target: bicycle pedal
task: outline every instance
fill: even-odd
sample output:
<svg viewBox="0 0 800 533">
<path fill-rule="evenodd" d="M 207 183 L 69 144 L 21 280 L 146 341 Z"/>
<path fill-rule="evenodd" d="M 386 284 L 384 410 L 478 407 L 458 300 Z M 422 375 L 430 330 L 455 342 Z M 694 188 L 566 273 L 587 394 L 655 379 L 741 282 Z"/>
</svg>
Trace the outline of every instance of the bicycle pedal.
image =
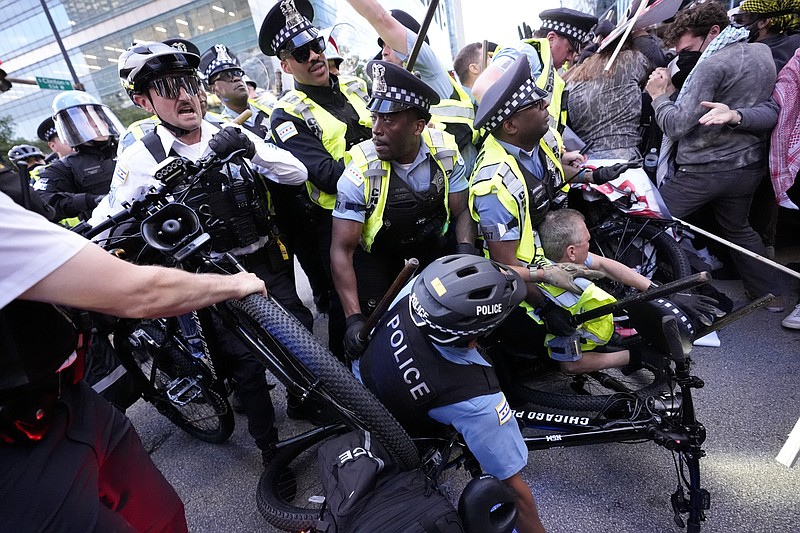
<svg viewBox="0 0 800 533">
<path fill-rule="evenodd" d="M 186 377 L 182 377 L 176 379 L 167 386 L 166 393 L 170 401 L 180 406 L 184 406 L 195 399 L 201 394 L 201 390 L 194 379 Z"/>
<path fill-rule="evenodd" d="M 709 491 L 705 489 L 700 489 L 701 509 L 706 510 L 710 509 L 711 505 L 711 500 Z"/>
</svg>

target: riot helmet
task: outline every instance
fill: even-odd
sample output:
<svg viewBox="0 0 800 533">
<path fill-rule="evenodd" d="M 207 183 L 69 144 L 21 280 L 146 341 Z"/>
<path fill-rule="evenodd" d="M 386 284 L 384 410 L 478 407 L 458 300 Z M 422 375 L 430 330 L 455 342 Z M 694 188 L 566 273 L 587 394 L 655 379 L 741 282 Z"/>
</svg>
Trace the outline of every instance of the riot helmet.
<svg viewBox="0 0 800 533">
<path fill-rule="evenodd" d="M 93 96 L 83 91 L 67 91 L 58 95 L 53 101 L 52 108 L 55 125 L 59 138 L 68 145 L 74 148 L 86 143 L 96 140 L 104 142 L 110 139 L 117 140 L 125 129 L 112 111 Z"/>
<path fill-rule="evenodd" d="M 144 94 L 150 82 L 159 77 L 185 74 L 196 79 L 198 66 L 200 62 L 199 55 L 188 50 L 184 51 L 160 42 L 147 42 L 133 45 L 120 55 L 118 62 L 118 70 L 121 84 L 133 101 L 133 94 Z"/>
<path fill-rule="evenodd" d="M 497 326 L 526 297 L 526 287 L 521 277 L 512 269 L 480 256 L 457 254 L 441 258 L 428 265 L 414 281 L 409 299 L 410 314 L 415 324 L 434 342 L 441 345 L 465 345 L 478 336 L 485 335 Z"/>
</svg>

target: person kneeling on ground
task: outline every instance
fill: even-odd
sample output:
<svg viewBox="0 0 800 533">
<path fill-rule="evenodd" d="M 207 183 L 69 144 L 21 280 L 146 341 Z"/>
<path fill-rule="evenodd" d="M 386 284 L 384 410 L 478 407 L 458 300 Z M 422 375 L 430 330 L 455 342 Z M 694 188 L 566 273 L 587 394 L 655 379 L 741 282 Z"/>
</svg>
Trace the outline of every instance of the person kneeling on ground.
<svg viewBox="0 0 800 533">
<path fill-rule="evenodd" d="M 527 463 L 527 448 L 491 365 L 477 350 L 478 338 L 492 331 L 526 297 L 526 284 L 514 270 L 482 257 L 461 254 L 444 257 L 433 262 L 403 288 L 376 326 L 372 339 L 361 358 L 353 363 L 353 371 L 363 382 L 410 431 L 439 423 L 452 426 L 463 435 L 465 442 L 486 473 L 494 475 L 515 491 L 519 517 L 515 528 L 519 533 L 544 532 L 533 495 L 520 473 Z"/>
</svg>

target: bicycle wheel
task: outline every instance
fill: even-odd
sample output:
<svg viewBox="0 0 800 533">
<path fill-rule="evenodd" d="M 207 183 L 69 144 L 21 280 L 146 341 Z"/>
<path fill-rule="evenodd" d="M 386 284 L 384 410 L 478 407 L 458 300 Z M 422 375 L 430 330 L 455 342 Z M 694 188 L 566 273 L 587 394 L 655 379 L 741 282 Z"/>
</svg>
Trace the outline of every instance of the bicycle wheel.
<svg viewBox="0 0 800 533">
<path fill-rule="evenodd" d="M 165 323 L 155 320 L 143 320 L 115 331 L 115 346 L 123 355 L 136 362 L 141 371 L 139 378 L 147 382 L 145 389 L 152 392 L 146 394 L 145 399 L 154 405 L 158 411 L 187 433 L 203 442 L 222 443 L 230 437 L 234 428 L 234 416 L 223 385 L 212 374 L 207 362 L 200 362 L 187 353 L 174 337 L 166 341 Z M 154 370 L 154 361 L 158 361 Z"/>
<path fill-rule="evenodd" d="M 369 431 L 382 443 L 402 470 L 410 470 L 419 467 L 419 456 L 411 438 L 386 408 L 329 351 L 321 346 L 306 328 L 271 301 L 257 295 L 252 295 L 240 301 L 231 301 L 232 307 L 248 328 L 248 333 L 257 337 L 261 342 L 260 346 L 267 346 L 276 341 L 302 366 L 306 376 L 296 376 L 297 379 L 308 379 L 308 372 L 313 380 L 305 385 L 326 403 L 336 408 L 349 425 Z M 288 387 L 297 386 L 291 380 L 296 377 L 285 374 L 288 364 L 272 373 Z"/>
<path fill-rule="evenodd" d="M 627 408 L 630 400 L 652 396 L 657 396 L 668 391 L 669 387 L 664 370 L 645 364 L 643 368 L 628 375 L 623 374 L 617 367 L 587 374 L 569 375 L 562 373 L 557 362 L 544 358 L 530 359 L 503 355 L 492 359 L 502 388 L 515 405 L 530 404 L 546 408 L 600 414 Z"/>
<path fill-rule="evenodd" d="M 295 444 L 282 448 L 266 467 L 259 481 L 256 496 L 257 507 L 270 525 L 286 531 L 311 531 L 318 521 L 325 494 L 318 472 L 317 454 L 319 447 L 329 440 L 348 431 L 344 426 L 337 426 L 322 431 L 304 439 Z"/>
<path fill-rule="evenodd" d="M 595 254 L 613 259 L 631 268 L 654 281 L 664 283 L 688 276 L 692 273 L 688 258 L 678 243 L 668 231 L 669 227 L 653 220 L 635 221 L 629 218 L 618 218 L 592 229 L 591 251 Z M 598 285 L 617 298 L 623 297 L 627 290 L 625 286 L 609 280 L 598 280 Z"/>
</svg>

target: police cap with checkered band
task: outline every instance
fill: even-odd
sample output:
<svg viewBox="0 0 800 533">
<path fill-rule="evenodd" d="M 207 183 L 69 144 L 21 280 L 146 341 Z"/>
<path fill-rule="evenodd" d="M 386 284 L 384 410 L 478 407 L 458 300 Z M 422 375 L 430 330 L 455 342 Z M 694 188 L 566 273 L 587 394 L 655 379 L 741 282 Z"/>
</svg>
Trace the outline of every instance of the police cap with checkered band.
<svg viewBox="0 0 800 533">
<path fill-rule="evenodd" d="M 43 141 L 48 142 L 54 137 L 58 135 L 53 118 L 50 116 L 43 120 L 41 124 L 37 127 L 37 136 Z"/>
<path fill-rule="evenodd" d="M 542 22 L 539 30 L 548 31 L 552 31 L 568 39 L 570 43 L 577 52 L 580 48 L 582 43 L 586 41 L 588 34 L 597 23 L 598 21 L 597 17 L 568 8 L 557 8 L 543 11 L 538 15 Z"/>
<path fill-rule="evenodd" d="M 440 99 L 436 92 L 428 85 L 410 72 L 399 66 L 390 62 L 373 60 L 368 63 L 367 72 L 373 82 L 371 99 L 368 105 L 368 110 L 380 113 L 393 113 L 414 107 L 429 112 L 431 106 L 439 103 Z"/>
<path fill-rule="evenodd" d="M 535 85 L 535 81 L 531 76 L 530 66 L 527 56 L 523 54 L 518 57 L 505 73 L 486 91 L 479 105 L 474 121 L 474 128 L 486 128 L 490 133 L 496 129 L 519 109 L 540 100 L 547 98 L 548 93 Z"/>
<path fill-rule="evenodd" d="M 280 50 L 290 51 L 303 45 L 319 37 L 319 29 L 311 24 L 314 16 L 314 9 L 308 0 L 281 0 L 272 7 L 263 22 L 259 34 L 259 47 L 265 55 L 276 56 Z"/>
<path fill-rule="evenodd" d="M 203 53 L 200 59 L 199 69 L 205 80 L 210 84 L 214 81 L 213 77 L 225 71 L 239 69 L 241 69 L 238 59 L 234 53 L 228 49 L 226 45 L 222 44 L 215 44 Z"/>
</svg>

